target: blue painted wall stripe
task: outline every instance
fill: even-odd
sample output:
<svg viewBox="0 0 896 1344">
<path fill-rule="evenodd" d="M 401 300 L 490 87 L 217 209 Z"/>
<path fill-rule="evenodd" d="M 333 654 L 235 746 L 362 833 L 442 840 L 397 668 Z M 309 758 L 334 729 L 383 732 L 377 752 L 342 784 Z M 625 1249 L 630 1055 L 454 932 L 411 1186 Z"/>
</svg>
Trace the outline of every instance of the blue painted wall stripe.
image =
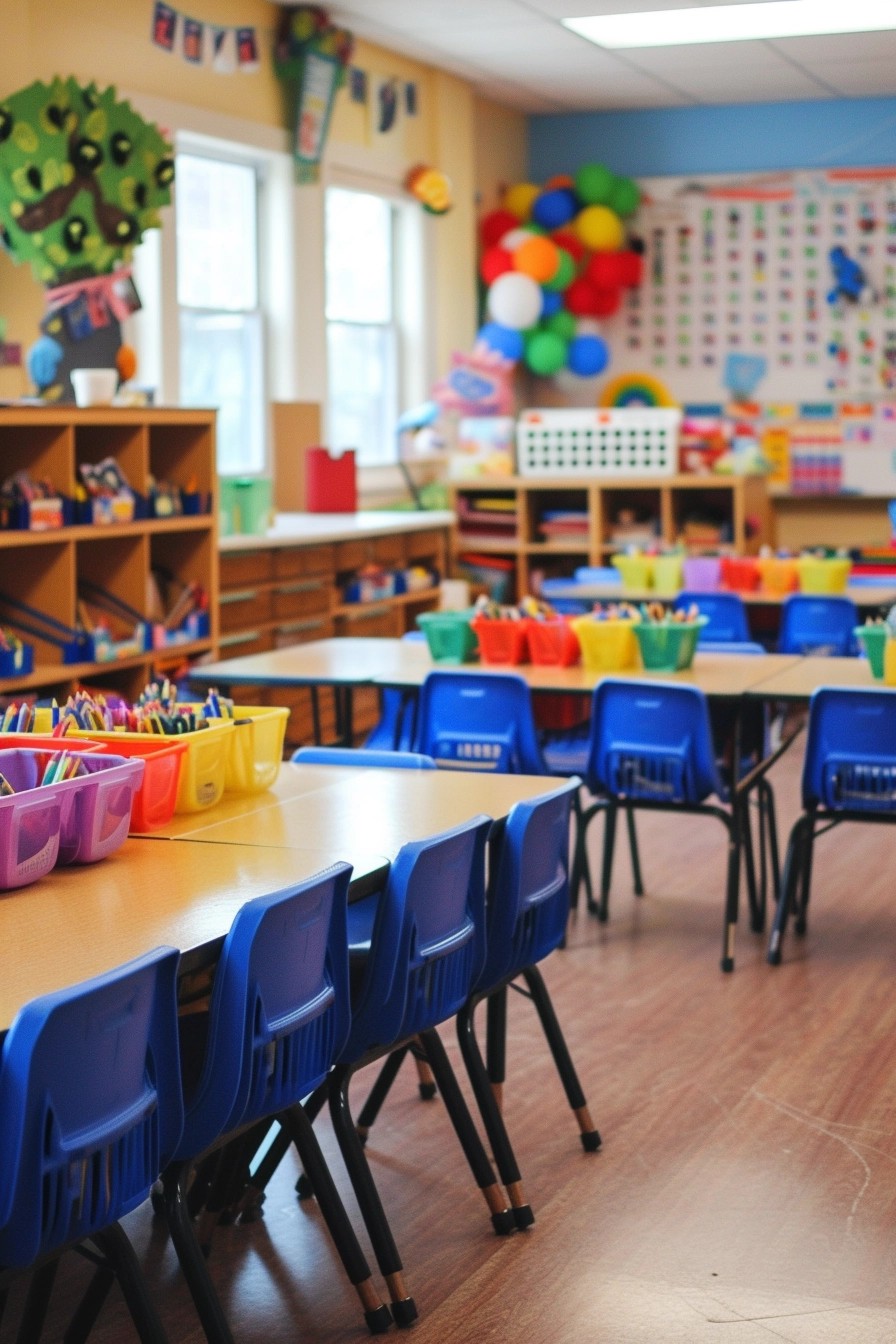
<svg viewBox="0 0 896 1344">
<path fill-rule="evenodd" d="M 839 166 L 893 165 L 896 161 L 896 97 L 650 109 L 631 111 L 539 115 L 529 118 L 529 176 L 536 183 L 591 162 L 605 163 L 617 174 L 639 177 L 671 175 L 680 176 Z"/>
</svg>

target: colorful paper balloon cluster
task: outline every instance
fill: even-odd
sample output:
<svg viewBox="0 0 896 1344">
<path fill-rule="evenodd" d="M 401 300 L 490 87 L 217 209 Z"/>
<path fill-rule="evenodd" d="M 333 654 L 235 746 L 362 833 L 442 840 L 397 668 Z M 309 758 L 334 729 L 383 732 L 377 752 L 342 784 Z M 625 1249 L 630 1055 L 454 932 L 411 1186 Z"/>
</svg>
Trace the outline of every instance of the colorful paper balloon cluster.
<svg viewBox="0 0 896 1344">
<path fill-rule="evenodd" d="M 480 226 L 480 276 L 487 288 L 487 320 L 478 333 L 477 344 L 525 364 L 535 375 L 550 376 L 565 368 L 582 378 L 600 374 L 610 361 L 606 343 L 594 329 L 596 320 L 612 315 L 620 307 L 622 290 L 641 283 L 642 258 L 627 239 L 625 222 L 639 205 L 639 188 L 630 178 L 618 177 L 602 164 L 588 164 L 572 176 L 554 177 L 542 187 L 529 183 L 516 183 L 505 192 L 500 208 L 484 216 Z"/>
<path fill-rule="evenodd" d="M 278 73 L 282 76 L 301 77 L 306 51 L 313 50 L 334 60 L 338 64 L 337 87 L 344 82 L 346 69 L 354 49 L 354 37 L 349 31 L 332 23 L 326 9 L 315 5 L 289 6 L 281 16 L 276 37 L 275 60 Z"/>
</svg>

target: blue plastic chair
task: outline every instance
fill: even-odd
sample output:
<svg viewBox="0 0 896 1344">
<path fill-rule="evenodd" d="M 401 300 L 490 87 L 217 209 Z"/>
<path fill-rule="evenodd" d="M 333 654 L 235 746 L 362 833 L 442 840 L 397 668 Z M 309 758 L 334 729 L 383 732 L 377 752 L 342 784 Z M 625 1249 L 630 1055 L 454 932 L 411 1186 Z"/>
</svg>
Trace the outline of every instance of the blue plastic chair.
<svg viewBox="0 0 896 1344">
<path fill-rule="evenodd" d="M 356 1286 L 370 1330 L 378 1333 L 389 1326 L 389 1312 L 372 1286 L 370 1271 L 345 1212 L 312 1129 L 299 1103 L 325 1080 L 349 1033 L 349 1011 L 346 903 L 351 866 L 339 863 L 299 885 L 247 902 L 236 915 L 217 962 L 208 1014 L 188 1014 L 183 1020 L 184 1057 L 193 1067 L 185 1085 L 186 1104 L 183 1134 L 163 1175 L 164 1204 L 172 1239 L 208 1339 L 230 1343 L 232 1336 L 192 1227 L 186 1192 L 190 1174 L 198 1160 L 238 1132 L 244 1135 L 242 1146 L 229 1152 L 230 1162 L 217 1164 L 222 1180 L 203 1184 L 204 1222 L 216 1221 L 243 1163 L 273 1115 L 282 1120 L 298 1149 L 351 1282 Z"/>
<path fill-rule="evenodd" d="M 479 816 L 452 830 L 403 847 L 391 867 L 387 883 L 376 908 L 368 950 L 354 959 L 351 1032 L 326 1088 L 334 1128 L 379 1265 L 389 1287 L 393 1314 L 399 1325 L 408 1325 L 416 1316 L 416 1306 L 404 1287 L 402 1265 L 351 1114 L 348 1095 L 351 1078 L 362 1065 L 396 1054 L 398 1047 L 411 1042 L 425 1054 L 467 1159 L 488 1206 L 496 1233 L 513 1231 L 514 1217 L 501 1191 L 435 1027 L 455 1015 L 466 1000 L 482 966 L 486 842 L 490 826 L 489 818 Z M 320 1090 L 308 1103 L 309 1112 L 322 1101 Z"/>
<path fill-rule="evenodd" d="M 791 913 L 797 935 L 805 934 L 815 836 L 844 822 L 896 823 L 896 694 L 884 689 L 820 688 L 811 696 L 802 781 L 802 814 L 793 825 L 788 842 L 778 904 L 769 944 L 768 960 L 773 966 L 780 963 L 782 941 Z"/>
<path fill-rule="evenodd" d="M 141 1340 L 165 1342 L 166 1336 L 132 1248 L 118 1221 L 144 1201 L 179 1139 L 183 1115 L 178 1048 L 176 982 L 179 953 L 172 948 L 160 948 L 98 977 L 29 1002 L 17 1015 L 4 1041 L 0 1068 L 0 1283 L 42 1260 L 33 1273 L 17 1336 L 35 1343 L 40 1337 L 61 1250 L 90 1239 L 104 1259 L 71 1326 L 85 1339 L 116 1276 Z"/>
<path fill-rule="evenodd" d="M 571 743 L 562 737 L 542 748 L 535 725 L 530 688 L 523 678 L 511 673 L 458 673 L 434 671 L 428 675 L 422 687 L 418 716 L 417 750 L 429 755 L 442 767 L 511 773 L 565 776 L 582 774 L 587 761 L 588 743 L 577 738 Z M 631 809 L 625 809 L 636 892 L 641 895 L 643 887 L 634 821 Z M 579 802 L 576 796 L 575 812 L 579 824 Z M 578 890 L 575 886 L 570 893 L 574 900 Z"/>
<path fill-rule="evenodd" d="M 380 718 L 361 746 L 363 750 L 406 750 L 411 747 L 414 733 L 414 714 L 416 702 L 416 693 L 405 689 L 391 688 L 381 688 L 380 693 Z M 425 633 L 421 630 L 405 632 L 401 639 L 416 642 L 425 641 Z"/>
<path fill-rule="evenodd" d="M 290 758 L 293 763 L 317 765 L 342 765 L 410 769 L 436 769 L 435 761 L 425 755 L 407 750 L 375 750 L 334 747 L 305 746 L 296 750 Z"/>
<path fill-rule="evenodd" d="M 508 986 L 519 977 L 535 1007 L 568 1100 L 578 1122 L 581 1141 L 586 1151 L 597 1151 L 601 1141 L 592 1119 L 545 982 L 537 965 L 563 943 L 569 907 L 569 821 L 578 782 L 570 782 L 538 798 L 517 803 L 510 812 L 491 865 L 486 903 L 485 959 L 470 996 L 457 1018 L 459 1041 L 498 1169 L 506 1187 L 513 1188 L 521 1180 L 504 1126 L 495 1122 L 499 1114 L 497 1098 L 503 1091 L 506 1070 L 505 1059 Z M 487 1000 L 487 1062 L 483 1061 L 475 1034 L 474 1013 L 481 1000 Z M 518 1226 L 533 1220 L 523 1199 L 513 1207 Z"/>
<path fill-rule="evenodd" d="M 778 647 L 780 653 L 827 655 L 856 655 L 858 651 L 854 631 L 860 622 L 856 604 L 848 597 L 836 595 L 791 594 L 782 603 Z"/>
<path fill-rule="evenodd" d="M 546 774 L 547 770 L 535 727 L 530 689 L 524 678 L 511 674 L 437 671 L 428 674 L 421 689 L 415 750 L 431 757 L 441 767 L 508 773 Z"/>
<path fill-rule="evenodd" d="M 674 610 L 687 610 L 696 605 L 701 615 L 707 617 L 707 624 L 700 629 L 698 642 L 702 646 L 715 646 L 722 642 L 728 643 L 750 641 L 751 637 L 746 606 L 741 596 L 735 593 L 709 593 L 685 590 L 678 594 L 673 603 Z"/>
<path fill-rule="evenodd" d="M 717 766 L 706 697 L 697 687 L 678 684 L 607 679 L 597 685 L 593 697 L 591 749 L 585 783 L 597 800 L 581 812 L 577 830 L 573 881 L 588 880 L 585 838 L 587 825 L 598 809 L 607 810 L 598 918 L 607 919 L 617 810 L 621 807 L 671 810 L 714 816 L 725 826 L 729 839 L 725 906 L 722 969 L 729 972 L 734 967 L 734 936 L 738 915 L 741 854 L 748 829 L 743 813 L 750 795 L 768 767 L 760 766 L 730 791 Z M 751 854 L 748 858 L 748 889 L 753 929 L 762 929 L 765 914 L 758 900 Z"/>
</svg>

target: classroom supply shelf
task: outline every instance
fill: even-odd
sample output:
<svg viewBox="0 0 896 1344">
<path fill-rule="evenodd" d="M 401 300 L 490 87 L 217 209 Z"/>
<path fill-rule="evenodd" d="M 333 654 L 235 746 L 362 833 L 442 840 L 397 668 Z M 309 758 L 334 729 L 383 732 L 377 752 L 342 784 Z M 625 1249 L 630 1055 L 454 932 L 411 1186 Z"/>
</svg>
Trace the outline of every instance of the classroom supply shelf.
<svg viewBox="0 0 896 1344">
<path fill-rule="evenodd" d="M 543 578 L 569 577 L 577 567 L 608 565 L 611 556 L 633 546 L 682 545 L 686 555 L 698 556 L 709 550 L 755 555 L 763 543 L 774 544 L 775 536 L 765 479 L 758 476 L 707 476 L 687 475 L 614 477 L 599 474 L 503 477 L 493 483 L 455 482 L 451 491 L 458 519 L 452 561 L 453 573 L 464 574 L 464 556 L 471 553 L 494 558 L 512 570 L 502 602 L 538 591 Z M 513 517 L 514 527 L 502 533 L 489 522 L 489 508 L 503 519 Z"/>
<path fill-rule="evenodd" d="M 34 649 L 33 666 L 27 674 L 0 677 L 0 695 L 28 689 L 65 697 L 78 681 L 93 680 L 133 698 L 156 672 L 217 648 L 217 581 L 215 418 L 212 411 L 154 408 L 0 406 L 0 461 L 4 478 L 20 472 L 51 483 L 61 496 L 74 499 L 82 481 L 81 466 L 111 459 L 138 495 L 148 493 L 152 482 L 164 482 L 181 495 L 206 502 L 206 509 L 164 518 L 135 516 L 130 522 L 78 523 L 43 531 L 0 529 L 0 622 L 16 630 Z M 207 619 L 199 625 L 181 622 L 170 640 L 153 639 L 149 592 L 161 574 L 173 594 L 192 582 L 201 586 L 208 599 Z M 109 625 L 110 640 L 83 640 L 83 654 L 77 642 L 85 626 L 101 624 L 100 611 Z"/>
</svg>

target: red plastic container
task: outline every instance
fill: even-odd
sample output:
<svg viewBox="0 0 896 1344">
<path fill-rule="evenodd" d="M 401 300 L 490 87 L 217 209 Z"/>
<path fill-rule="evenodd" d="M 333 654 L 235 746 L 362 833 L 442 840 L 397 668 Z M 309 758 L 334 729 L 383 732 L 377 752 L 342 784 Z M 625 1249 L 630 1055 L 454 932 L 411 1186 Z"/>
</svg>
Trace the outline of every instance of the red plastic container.
<svg viewBox="0 0 896 1344">
<path fill-rule="evenodd" d="M 723 587 L 733 591 L 745 592 L 754 591 L 759 587 L 760 575 L 757 562 L 755 557 L 723 556 L 721 563 L 721 581 Z"/>
<path fill-rule="evenodd" d="M 305 503 L 308 513 L 354 513 L 357 508 L 357 496 L 355 454 L 353 450 L 347 450 L 339 455 L 332 455 L 325 447 L 310 447 L 305 452 Z"/>
<path fill-rule="evenodd" d="M 576 664 L 580 657 L 580 647 L 578 637 L 568 620 L 562 618 L 542 621 L 532 619 L 527 621 L 529 654 L 532 663 L 536 665 L 553 666 L 571 666 Z"/>
<path fill-rule="evenodd" d="M 480 658 L 484 664 L 495 665 L 518 665 L 528 661 L 528 621 L 499 618 L 479 618 L 472 619 L 470 624 L 478 639 Z"/>
</svg>

